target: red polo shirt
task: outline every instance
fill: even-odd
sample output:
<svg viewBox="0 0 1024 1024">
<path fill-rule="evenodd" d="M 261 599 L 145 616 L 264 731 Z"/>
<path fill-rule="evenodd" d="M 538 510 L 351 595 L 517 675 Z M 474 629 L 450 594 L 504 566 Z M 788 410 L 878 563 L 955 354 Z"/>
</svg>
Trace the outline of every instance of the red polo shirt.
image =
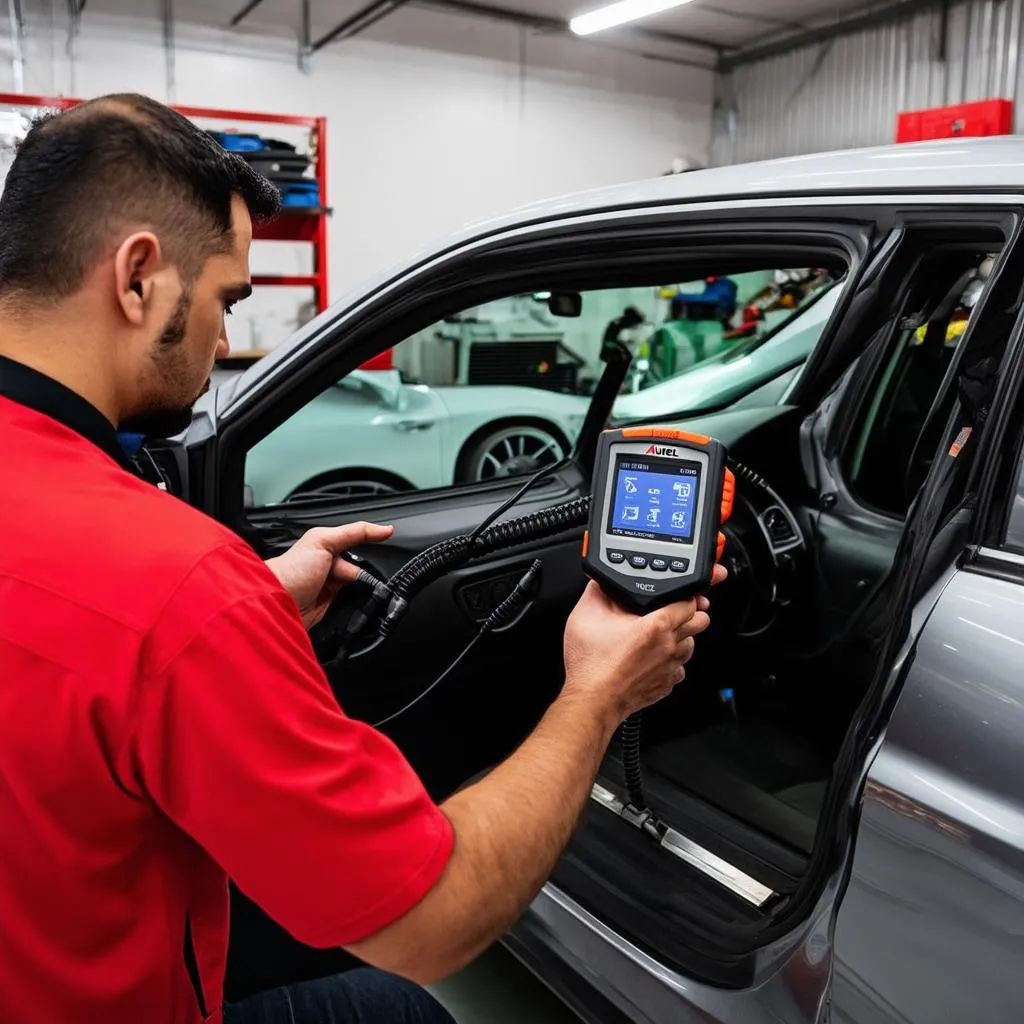
<svg viewBox="0 0 1024 1024">
<path fill-rule="evenodd" d="M 228 933 L 228 878 L 302 942 L 319 947 L 343 945 L 368 936 L 407 912 L 434 886 L 450 857 L 451 827 L 389 739 L 342 714 L 316 660 L 294 602 L 252 550 L 219 524 L 128 472 L 112 428 L 95 409 L 53 381 L 0 357 L 0 1021 L 7 1024 L 219 1022 Z"/>
</svg>

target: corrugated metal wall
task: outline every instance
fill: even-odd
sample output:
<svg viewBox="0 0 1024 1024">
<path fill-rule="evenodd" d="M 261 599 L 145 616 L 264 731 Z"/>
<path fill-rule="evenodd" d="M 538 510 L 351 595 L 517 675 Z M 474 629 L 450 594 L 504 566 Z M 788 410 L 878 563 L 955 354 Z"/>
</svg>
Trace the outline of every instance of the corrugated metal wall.
<svg viewBox="0 0 1024 1024">
<path fill-rule="evenodd" d="M 940 7 L 908 20 L 739 68 L 718 78 L 713 161 L 720 164 L 894 142 L 897 112 L 990 98 L 1024 99 L 1022 40 L 1024 0 L 973 0 L 950 7 L 943 54 L 943 21 Z M 1024 131 L 1024 110 L 1017 104 L 1017 131 Z"/>
</svg>

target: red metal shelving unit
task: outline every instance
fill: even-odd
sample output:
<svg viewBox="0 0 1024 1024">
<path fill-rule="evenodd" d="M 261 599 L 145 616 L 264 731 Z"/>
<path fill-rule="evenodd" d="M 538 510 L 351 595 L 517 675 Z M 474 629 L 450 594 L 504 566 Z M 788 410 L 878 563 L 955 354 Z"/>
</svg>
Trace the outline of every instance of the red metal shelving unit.
<svg viewBox="0 0 1024 1024">
<path fill-rule="evenodd" d="M 308 128 L 310 132 L 321 206 L 308 210 L 298 207 L 286 207 L 279 218 L 269 224 L 258 226 L 254 234 L 255 239 L 281 241 L 307 242 L 313 245 L 313 273 L 309 275 L 257 275 L 253 277 L 253 285 L 307 286 L 313 289 L 318 313 L 328 307 L 327 227 L 326 117 L 301 116 L 189 106 L 173 106 L 176 111 L 192 119 L 225 122 L 230 124 L 245 123 L 274 124 Z M 67 109 L 79 104 L 83 100 L 67 97 L 48 97 L 6 93 L 0 93 L 0 106 Z"/>
<path fill-rule="evenodd" d="M 314 292 L 317 311 L 322 312 L 329 305 L 328 292 L 327 217 L 330 212 L 327 199 L 327 174 L 326 117 L 290 115 L 189 106 L 173 106 L 175 110 L 189 118 L 216 122 L 274 124 L 309 128 L 314 152 L 313 157 L 320 197 L 320 208 L 284 207 L 276 220 L 256 227 L 254 239 L 310 243 L 313 247 L 313 273 L 306 275 L 253 275 L 253 284 L 259 286 L 287 286 L 310 287 Z M 78 105 L 83 100 L 66 97 L 49 97 L 0 92 L 0 106 L 60 109 L 67 109 Z M 368 368 L 389 368 L 391 364 L 389 352 L 366 364 Z"/>
</svg>

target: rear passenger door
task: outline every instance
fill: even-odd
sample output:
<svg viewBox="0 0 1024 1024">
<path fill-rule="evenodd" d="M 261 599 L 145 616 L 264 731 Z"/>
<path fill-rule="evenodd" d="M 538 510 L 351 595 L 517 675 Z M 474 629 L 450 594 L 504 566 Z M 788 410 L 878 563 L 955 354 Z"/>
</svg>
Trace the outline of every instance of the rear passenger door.
<svg viewBox="0 0 1024 1024">
<path fill-rule="evenodd" d="M 879 313 L 866 319 L 874 328 L 864 353 L 804 427 L 803 456 L 817 502 L 804 510 L 817 559 L 818 591 L 822 596 L 813 626 L 824 644 L 843 631 L 856 611 L 867 605 L 891 568 L 911 504 L 929 472 L 935 449 L 959 394 L 955 371 L 968 333 L 983 314 L 988 295 L 986 288 L 993 261 L 1005 249 L 1012 224 L 998 211 L 978 211 L 971 224 L 938 228 L 919 222 L 909 222 L 900 253 L 887 267 L 888 282 L 879 289 Z"/>
</svg>

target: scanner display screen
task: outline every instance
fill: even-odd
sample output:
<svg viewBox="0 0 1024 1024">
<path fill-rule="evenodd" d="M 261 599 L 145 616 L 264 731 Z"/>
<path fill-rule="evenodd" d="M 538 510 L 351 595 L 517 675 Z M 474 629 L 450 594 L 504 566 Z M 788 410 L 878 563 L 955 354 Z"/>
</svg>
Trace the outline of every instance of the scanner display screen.
<svg viewBox="0 0 1024 1024">
<path fill-rule="evenodd" d="M 607 532 L 617 536 L 688 544 L 692 542 L 701 484 L 701 463 L 673 458 L 648 458 L 641 456 L 630 455 L 616 457 L 615 480 Z"/>
</svg>

